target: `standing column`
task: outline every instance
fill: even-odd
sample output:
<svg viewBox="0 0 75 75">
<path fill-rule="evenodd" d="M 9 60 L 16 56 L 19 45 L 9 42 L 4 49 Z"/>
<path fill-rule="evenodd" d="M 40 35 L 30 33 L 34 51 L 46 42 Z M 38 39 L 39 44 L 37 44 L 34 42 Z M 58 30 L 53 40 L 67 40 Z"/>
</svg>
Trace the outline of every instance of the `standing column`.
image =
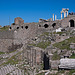
<svg viewBox="0 0 75 75">
<path fill-rule="evenodd" d="M 67 17 L 68 15 L 68 10 L 67 12 Z"/>
<path fill-rule="evenodd" d="M 62 19 L 62 11 L 61 13 L 61 21 Z"/>
<path fill-rule="evenodd" d="M 55 14 L 55 19 L 56 21 L 57 17 Z"/>
<path fill-rule="evenodd" d="M 69 28 L 70 26 L 70 21 L 69 23 Z"/>
<path fill-rule="evenodd" d="M 53 15 L 53 22 L 54 20 L 54 13 Z"/>
<path fill-rule="evenodd" d="M 64 19 L 66 16 L 66 12 L 64 12 Z"/>
</svg>

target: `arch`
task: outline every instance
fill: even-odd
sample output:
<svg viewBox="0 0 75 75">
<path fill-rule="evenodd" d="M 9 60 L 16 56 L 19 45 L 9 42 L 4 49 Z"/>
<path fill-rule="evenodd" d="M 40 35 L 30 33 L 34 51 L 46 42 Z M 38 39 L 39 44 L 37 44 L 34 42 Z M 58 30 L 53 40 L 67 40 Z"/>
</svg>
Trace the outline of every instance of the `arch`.
<svg viewBox="0 0 75 75">
<path fill-rule="evenodd" d="M 44 27 L 47 28 L 50 26 L 47 24 L 45 24 Z"/>
<path fill-rule="evenodd" d="M 19 27 L 16 28 L 19 29 Z"/>
<path fill-rule="evenodd" d="M 20 27 L 23 29 L 23 26 Z"/>
<path fill-rule="evenodd" d="M 41 27 L 40 23 L 38 26 Z"/>
<path fill-rule="evenodd" d="M 10 29 L 12 29 L 11 26 Z"/>
<path fill-rule="evenodd" d="M 70 19 L 72 20 L 69 21 L 70 27 L 74 27 L 74 20 Z"/>
<path fill-rule="evenodd" d="M 12 23 L 12 25 L 15 25 L 15 23 Z"/>
<path fill-rule="evenodd" d="M 28 29 L 28 26 L 25 26 L 26 29 Z"/>
<path fill-rule="evenodd" d="M 52 25 L 53 29 L 56 25 L 56 23 L 53 23 Z"/>
</svg>

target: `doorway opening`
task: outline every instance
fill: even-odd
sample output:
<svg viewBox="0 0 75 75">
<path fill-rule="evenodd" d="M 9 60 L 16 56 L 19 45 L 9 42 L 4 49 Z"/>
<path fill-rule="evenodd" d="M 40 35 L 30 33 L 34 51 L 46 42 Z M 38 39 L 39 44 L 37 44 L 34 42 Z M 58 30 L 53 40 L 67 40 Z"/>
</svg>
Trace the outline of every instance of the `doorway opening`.
<svg viewBox="0 0 75 75">
<path fill-rule="evenodd" d="M 70 27 L 74 27 L 74 20 L 70 20 L 69 23 L 70 21 Z"/>
<path fill-rule="evenodd" d="M 47 24 L 45 24 L 44 27 L 47 28 L 50 26 Z"/>
<path fill-rule="evenodd" d="M 47 53 L 44 53 L 43 64 L 44 62 L 44 68 L 42 69 L 47 70 L 50 68 L 49 62 L 49 58 Z"/>
</svg>

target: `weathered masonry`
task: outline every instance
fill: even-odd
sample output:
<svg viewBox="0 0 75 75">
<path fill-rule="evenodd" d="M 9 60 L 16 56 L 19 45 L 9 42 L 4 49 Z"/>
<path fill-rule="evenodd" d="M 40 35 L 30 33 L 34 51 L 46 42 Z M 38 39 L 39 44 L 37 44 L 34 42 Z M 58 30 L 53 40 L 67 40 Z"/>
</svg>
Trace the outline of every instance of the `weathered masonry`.
<svg viewBox="0 0 75 75">
<path fill-rule="evenodd" d="M 38 36 L 37 35 L 42 33 L 43 32 L 50 31 L 54 29 L 60 28 L 61 26 L 61 28 L 70 27 L 75 27 L 75 14 L 74 13 L 70 13 L 68 14 L 69 9 L 62 9 L 61 14 L 61 20 L 57 19 L 55 14 L 55 17 L 53 13 L 53 19 L 51 18 L 47 20 L 41 19 L 40 19 L 38 23 L 32 22 L 34 23 L 24 23 L 24 20 L 23 19 L 19 17 L 15 18 L 13 25 L 12 23 L 8 31 L 0 32 L 0 35 L 3 35 L 1 36 L 0 37 L 1 40 L 0 45 L 1 43 L 0 47 L 1 49 L 0 50 L 3 51 L 7 51 L 9 47 L 10 46 L 12 46 L 12 43 L 15 45 L 23 44 L 24 45 L 30 40 L 34 38 L 36 37 L 34 36 Z M 7 41 L 8 43 L 9 41 L 9 39 L 11 44 L 10 45 L 7 43 L 6 45 L 6 42 Z M 4 45 L 8 46 L 4 49 L 3 47 L 5 47 L 2 45 Z M 62 13 L 64 13 L 64 19 L 62 14 Z M 67 16 L 66 14 L 67 12 Z M 6 40 L 5 42 L 4 40 L 5 40 Z"/>
</svg>

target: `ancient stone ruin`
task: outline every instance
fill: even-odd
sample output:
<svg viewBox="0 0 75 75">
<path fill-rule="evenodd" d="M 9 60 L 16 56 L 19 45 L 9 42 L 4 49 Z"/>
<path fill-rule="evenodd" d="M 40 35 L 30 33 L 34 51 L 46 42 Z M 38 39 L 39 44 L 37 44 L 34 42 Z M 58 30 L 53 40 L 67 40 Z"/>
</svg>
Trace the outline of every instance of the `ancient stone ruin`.
<svg viewBox="0 0 75 75">
<path fill-rule="evenodd" d="M 68 14 L 69 9 L 65 9 L 63 8 L 61 12 L 61 20 L 56 18 L 58 17 L 57 16 L 53 14 L 53 18 L 48 19 L 48 20 L 41 19 L 40 18 L 38 23 L 33 22 L 31 23 L 24 23 L 24 20 L 23 19 L 19 17 L 15 18 L 14 22 L 9 28 L 9 30 L 1 31 L 0 32 L 0 51 L 3 52 L 10 52 L 14 51 L 19 52 L 17 51 L 15 50 L 23 50 L 21 54 L 20 55 L 25 55 L 21 57 L 19 56 L 19 60 L 21 58 L 21 59 L 26 58 L 28 60 L 26 60 L 28 65 L 33 68 L 43 62 L 44 66 L 43 64 L 43 68 L 44 70 L 53 69 L 58 69 L 58 65 L 60 69 L 65 68 L 73 68 L 75 69 L 75 64 L 71 65 L 71 63 L 75 63 L 75 59 L 74 61 L 73 59 L 74 62 L 70 62 L 70 63 L 69 65 L 68 61 L 72 61 L 68 59 L 63 59 L 62 61 L 62 58 L 59 62 L 59 60 L 51 61 L 53 54 L 56 53 L 59 55 L 62 54 L 65 58 L 67 54 L 68 56 L 71 56 L 71 52 L 70 51 L 70 55 L 69 54 L 65 49 L 65 51 L 57 49 L 56 47 L 54 50 L 52 45 L 55 43 L 63 41 L 65 39 L 67 39 L 73 36 L 74 35 L 70 36 L 67 36 L 67 33 L 63 33 L 63 32 L 70 31 L 75 28 L 75 14 Z M 50 43 L 47 48 L 43 49 L 38 47 L 38 43 L 42 41 L 46 43 Z M 70 48 L 75 49 L 75 43 L 71 43 L 70 45 L 69 43 Z M 54 34 L 52 33 L 56 33 L 58 32 L 62 32 L 62 34 Z M 64 19 L 62 14 L 62 13 L 64 13 Z M 6 73 L 3 74 L 5 74 L 9 73 L 9 71 Z M 10 70 L 11 74 L 13 73 Z M 21 71 L 19 68 L 17 71 L 19 70 Z M 66 54 L 63 54 L 64 53 L 66 52 Z M 61 45 L 64 46 L 64 45 L 65 44 Z M 57 52 L 55 51 L 58 50 Z M 73 66 L 74 66 L 74 67 L 70 67 Z M 0 72 L 1 73 L 2 73 L 4 72 Z M 67 12 L 67 16 L 66 14 Z M 61 55 L 60 57 L 62 57 Z M 59 64 L 60 62 L 60 66 Z M 66 66 L 68 65 L 68 67 Z M 37 47 L 34 47 L 35 46 Z M 66 64 L 67 62 L 67 65 Z M 10 65 L 9 66 L 10 68 Z"/>
<path fill-rule="evenodd" d="M 15 23 L 16 24 L 24 24 L 24 20 L 22 18 L 18 17 L 17 18 L 16 17 L 14 21 Z"/>
</svg>

